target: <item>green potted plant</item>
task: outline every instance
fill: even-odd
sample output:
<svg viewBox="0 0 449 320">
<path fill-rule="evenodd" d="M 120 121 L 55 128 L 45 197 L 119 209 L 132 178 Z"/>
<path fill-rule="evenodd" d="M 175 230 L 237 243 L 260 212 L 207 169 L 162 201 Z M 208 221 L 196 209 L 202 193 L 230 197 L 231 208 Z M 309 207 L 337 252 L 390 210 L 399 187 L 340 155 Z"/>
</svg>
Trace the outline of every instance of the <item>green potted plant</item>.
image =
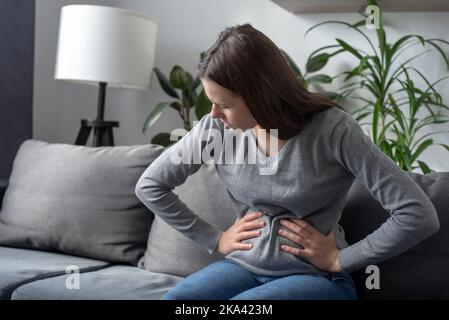
<svg viewBox="0 0 449 320">
<path fill-rule="evenodd" d="M 440 45 L 449 45 L 444 39 L 426 39 L 419 35 L 405 35 L 393 43 L 389 43 L 382 17 L 382 13 L 379 9 L 379 27 L 375 31 L 376 35 L 375 44 L 369 36 L 369 29 L 363 30 L 366 22 L 366 18 L 354 23 L 350 23 L 343 21 L 326 21 L 313 26 L 307 31 L 306 35 L 317 27 L 330 24 L 344 26 L 362 36 L 369 48 L 368 52 L 339 38 L 335 39 L 336 43 L 322 47 L 316 50 L 309 56 L 306 66 L 306 72 L 319 72 L 334 57 L 341 54 L 348 54 L 356 58 L 358 62 L 355 67 L 335 76 L 330 76 L 322 73 L 315 77 L 315 82 L 328 83 L 339 77 L 343 77 L 343 86 L 339 87 L 336 93 L 331 93 L 331 98 L 339 102 L 351 99 L 362 102 L 361 106 L 351 113 L 358 122 L 371 115 L 372 123 L 362 123 L 371 125 L 371 138 L 375 144 L 404 170 L 409 171 L 419 167 L 424 174 L 432 171 L 427 164 L 419 159 L 423 152 L 432 145 L 438 145 L 449 151 L 449 146 L 442 143 L 435 143 L 429 136 L 446 131 L 439 131 L 428 133 L 417 139 L 417 134 L 424 128 L 430 125 L 437 125 L 449 122 L 441 113 L 442 109 L 449 110 L 435 86 L 449 77 L 446 76 L 432 83 L 427 78 L 421 71 L 413 67 L 411 62 L 431 51 L 436 50 L 441 56 L 447 67 L 449 67 L 449 60 Z M 400 55 L 420 44 L 424 49 L 430 46 L 433 50 L 425 50 L 415 54 L 410 58 L 402 62 L 398 61 Z M 290 58 L 290 64 L 299 77 L 303 77 L 298 68 Z M 426 85 L 419 85 L 411 78 L 412 73 Z M 369 0 L 368 5 L 377 5 L 376 1 Z M 426 116 L 418 117 L 422 112 L 427 112 Z M 404 109 L 408 110 L 408 117 Z"/>
<path fill-rule="evenodd" d="M 143 134 L 153 125 L 168 108 L 172 108 L 176 110 L 180 116 L 185 130 L 190 131 L 192 127 L 191 118 L 191 112 L 193 108 L 197 118 L 200 119 L 211 110 L 211 103 L 205 94 L 198 76 L 194 79 L 190 73 L 186 71 L 179 65 L 175 65 L 172 69 L 168 78 L 157 68 L 153 69 L 161 87 L 167 95 L 174 99 L 173 100 L 160 102 L 154 107 L 145 120 L 142 130 Z M 152 139 L 150 143 L 167 146 L 175 142 L 170 140 L 170 133 L 165 132 L 161 132 Z"/>
</svg>

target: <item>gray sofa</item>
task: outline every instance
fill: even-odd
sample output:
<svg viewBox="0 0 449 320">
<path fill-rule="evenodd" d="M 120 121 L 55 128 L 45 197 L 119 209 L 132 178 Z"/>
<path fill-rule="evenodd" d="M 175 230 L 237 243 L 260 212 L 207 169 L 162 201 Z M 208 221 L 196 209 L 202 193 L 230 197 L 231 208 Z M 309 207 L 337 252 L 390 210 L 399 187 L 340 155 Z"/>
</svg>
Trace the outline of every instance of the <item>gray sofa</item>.
<svg viewBox="0 0 449 320">
<path fill-rule="evenodd" d="M 106 147 L 96 148 L 49 143 L 28 139 L 21 146 L 14 161 L 13 170 L 8 184 L 0 187 L 0 204 L 3 198 L 0 214 L 0 300 L 49 299 L 159 299 L 164 293 L 189 274 L 222 257 L 218 254 L 210 255 L 198 245 L 171 228 L 141 204 L 134 194 L 134 186 L 143 171 L 164 149 L 154 145 Z M 408 172 L 434 203 L 440 218 L 440 231 L 406 252 L 378 265 L 380 273 L 380 289 L 367 290 L 365 283 L 368 275 L 363 269 L 353 273 L 359 299 L 449 299 L 449 276 L 446 271 L 449 260 L 449 173 L 441 172 L 424 175 Z M 234 221 L 233 209 L 227 193 L 211 165 L 203 165 L 200 170 L 174 189 L 175 194 L 203 219 L 223 231 Z M 340 223 L 350 244 L 360 240 L 379 226 L 389 215 L 356 179 L 347 196 L 347 202 Z"/>
</svg>

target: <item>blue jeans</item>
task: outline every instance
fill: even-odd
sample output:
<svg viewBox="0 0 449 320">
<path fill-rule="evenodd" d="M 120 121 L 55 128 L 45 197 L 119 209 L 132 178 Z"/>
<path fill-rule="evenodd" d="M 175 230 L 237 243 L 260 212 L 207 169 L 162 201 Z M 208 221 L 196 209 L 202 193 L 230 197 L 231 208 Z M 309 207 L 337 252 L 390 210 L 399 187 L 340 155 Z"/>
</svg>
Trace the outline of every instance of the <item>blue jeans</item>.
<svg viewBox="0 0 449 320">
<path fill-rule="evenodd" d="M 355 286 L 350 275 L 344 272 L 330 273 L 324 276 L 309 274 L 300 274 L 274 277 L 254 274 L 235 262 L 226 259 L 217 261 L 190 275 L 180 282 L 163 296 L 161 300 L 278 300 L 322 300 L 326 299 L 337 300 L 343 299 L 356 300 Z"/>
</svg>

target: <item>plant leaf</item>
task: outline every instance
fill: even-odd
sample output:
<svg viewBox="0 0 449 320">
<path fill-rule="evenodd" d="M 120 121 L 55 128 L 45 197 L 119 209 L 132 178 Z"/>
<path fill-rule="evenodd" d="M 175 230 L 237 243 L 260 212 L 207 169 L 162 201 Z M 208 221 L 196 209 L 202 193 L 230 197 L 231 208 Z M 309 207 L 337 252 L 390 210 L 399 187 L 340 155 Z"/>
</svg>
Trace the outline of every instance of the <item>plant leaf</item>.
<svg viewBox="0 0 449 320">
<path fill-rule="evenodd" d="M 281 50 L 281 52 L 289 65 L 292 69 L 296 76 L 298 76 L 301 78 L 303 78 L 303 75 L 296 63 L 293 60 L 284 50 Z"/>
<path fill-rule="evenodd" d="M 438 130 L 440 131 L 435 131 L 427 133 L 422 136 L 417 140 L 413 143 L 411 148 L 414 149 L 417 144 L 418 144 L 427 137 L 430 136 L 440 133 L 448 133 L 449 131 L 443 130 Z"/>
<path fill-rule="evenodd" d="M 378 132 L 379 119 L 380 113 L 381 104 L 380 104 L 379 100 L 377 100 L 374 105 L 373 120 L 372 127 L 373 137 L 373 141 L 376 145 L 377 144 L 378 136 L 377 132 Z"/>
<path fill-rule="evenodd" d="M 428 166 L 427 164 L 423 162 L 418 160 L 419 161 L 417 161 L 423 173 L 423 174 L 427 174 L 432 172 L 432 171 Z"/>
<path fill-rule="evenodd" d="M 166 109 L 173 103 L 171 102 L 161 102 L 156 105 L 156 106 L 152 111 L 147 117 L 144 123 L 142 130 L 143 133 L 155 123 Z"/>
<path fill-rule="evenodd" d="M 336 40 L 339 45 L 348 52 L 352 54 L 358 58 L 358 59 L 362 60 L 363 58 L 361 54 L 354 48 L 346 42 L 344 40 L 337 38 Z"/>
<path fill-rule="evenodd" d="M 427 139 L 421 143 L 418 147 L 416 151 L 413 153 L 411 161 L 414 162 L 419 156 L 423 151 L 433 144 L 433 139 Z"/>
<path fill-rule="evenodd" d="M 344 25 L 359 33 L 359 34 L 365 38 L 365 39 L 369 44 L 374 53 L 376 53 L 376 50 L 372 42 L 368 36 L 359 29 L 359 27 L 352 25 L 349 23 L 343 21 L 333 20 L 331 21 L 327 21 L 321 22 L 313 26 L 306 31 L 305 36 L 307 36 L 309 32 L 316 28 L 326 24 L 335 24 Z"/>
<path fill-rule="evenodd" d="M 157 77 L 161 87 L 163 89 L 165 93 L 174 98 L 181 99 L 176 91 L 171 85 L 169 81 L 165 76 L 159 69 L 155 67 L 153 70 L 155 73 Z"/>
<path fill-rule="evenodd" d="M 337 44 L 333 44 L 335 45 L 330 45 L 319 48 L 313 51 L 309 56 L 310 57 L 315 56 L 318 52 L 328 49 L 333 48 L 337 48 L 340 46 Z"/>
<path fill-rule="evenodd" d="M 434 47 L 440 54 L 445 62 L 447 67 L 448 70 L 449 68 L 449 60 L 444 51 L 438 44 L 434 43 L 434 41 L 439 41 L 444 42 L 444 40 L 438 39 L 430 39 L 425 41 Z"/>
<path fill-rule="evenodd" d="M 347 75 L 344 80 L 346 81 L 350 79 L 355 76 L 362 76 L 361 73 L 369 66 L 368 61 L 369 57 L 365 56 L 360 61 L 359 65 L 355 67 L 355 68 L 348 72 L 345 72 Z"/>
<path fill-rule="evenodd" d="M 379 144 L 380 149 L 392 159 L 394 159 L 394 157 L 393 153 L 392 148 L 387 141 L 382 139 L 379 143 L 378 146 Z"/>
<path fill-rule="evenodd" d="M 152 144 L 157 144 L 166 147 L 176 142 L 177 141 L 171 141 L 170 138 L 170 134 L 168 133 L 163 133 L 160 133 L 153 137 L 151 141 Z"/>
<path fill-rule="evenodd" d="M 170 106 L 171 107 L 178 111 L 179 112 L 181 110 L 182 106 L 180 103 L 181 102 L 175 101 L 171 103 Z"/>
<path fill-rule="evenodd" d="M 202 89 L 197 99 L 196 107 L 195 108 L 195 112 L 198 119 L 201 119 L 203 116 L 211 111 L 211 106 L 212 104 L 205 93 L 204 89 Z"/>
<path fill-rule="evenodd" d="M 437 144 L 443 147 L 448 151 L 449 151 L 449 146 L 445 144 L 441 144 L 439 143 Z"/>
<path fill-rule="evenodd" d="M 309 58 L 306 64 L 306 70 L 308 73 L 315 72 L 323 68 L 327 63 L 330 55 L 327 53 L 322 53 L 315 56 Z"/>
<path fill-rule="evenodd" d="M 192 91 L 192 92 L 196 90 L 201 83 L 201 81 L 199 77 L 197 76 L 193 81 L 191 84 L 190 90 Z"/>
<path fill-rule="evenodd" d="M 362 26 L 364 26 L 366 23 L 366 18 L 361 20 L 360 20 L 357 22 L 352 24 L 351 26 L 355 28 Z"/>
<path fill-rule="evenodd" d="M 331 83 L 332 81 L 332 77 L 329 76 L 324 74 L 316 74 L 318 75 L 314 75 L 306 79 L 307 82 L 310 83 L 315 83 L 313 82 L 320 83 Z"/>
<path fill-rule="evenodd" d="M 370 111 L 359 115 L 356 117 L 355 118 L 356 121 L 360 121 L 366 117 L 372 114 L 372 112 Z"/>
<path fill-rule="evenodd" d="M 170 75 L 170 82 L 173 87 L 180 89 L 185 90 L 189 88 L 189 79 L 187 74 L 179 65 L 175 65 L 172 69 Z"/>
<path fill-rule="evenodd" d="M 422 45 L 424 46 L 425 44 L 424 39 L 422 36 L 418 35 L 407 35 L 402 37 L 394 43 L 389 53 L 391 58 L 393 58 L 397 51 L 398 50 L 410 39 L 413 38 L 417 38 Z"/>
<path fill-rule="evenodd" d="M 190 108 L 196 105 L 197 103 L 198 96 L 196 92 L 195 91 L 191 91 L 189 97 L 189 108 Z"/>
</svg>

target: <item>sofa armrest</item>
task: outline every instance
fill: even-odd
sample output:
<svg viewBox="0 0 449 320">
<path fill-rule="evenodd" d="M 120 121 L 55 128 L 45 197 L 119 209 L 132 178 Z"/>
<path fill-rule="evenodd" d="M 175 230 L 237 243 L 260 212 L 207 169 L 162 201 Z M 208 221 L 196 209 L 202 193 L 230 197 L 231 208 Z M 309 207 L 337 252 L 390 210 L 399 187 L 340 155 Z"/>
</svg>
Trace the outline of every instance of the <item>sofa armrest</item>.
<svg viewBox="0 0 449 320">
<path fill-rule="evenodd" d="M 3 197 L 8 185 L 8 180 L 6 180 L 0 179 L 0 207 L 1 209 Z"/>
</svg>

